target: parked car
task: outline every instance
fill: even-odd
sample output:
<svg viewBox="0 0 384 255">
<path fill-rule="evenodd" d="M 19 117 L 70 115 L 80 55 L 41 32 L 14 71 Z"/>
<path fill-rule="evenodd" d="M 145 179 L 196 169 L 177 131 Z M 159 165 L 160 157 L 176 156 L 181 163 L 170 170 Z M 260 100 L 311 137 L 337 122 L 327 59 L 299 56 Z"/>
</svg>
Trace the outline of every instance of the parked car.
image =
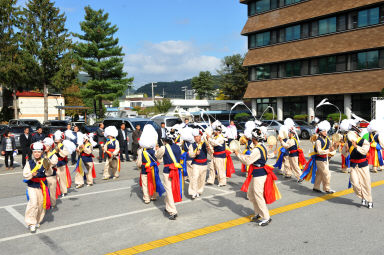
<svg viewBox="0 0 384 255">
<path fill-rule="evenodd" d="M 145 118 L 108 118 L 103 121 L 104 126 L 106 127 L 111 126 L 115 126 L 118 130 L 123 122 L 124 123 L 125 123 L 128 134 L 129 139 L 132 141 L 132 133 L 137 125 L 140 125 L 141 130 L 143 130 L 143 128 L 146 124 L 150 124 L 154 127 L 158 134 L 158 143 L 160 144 L 161 133 L 161 129 L 159 125 L 155 122 L 152 120 Z M 128 150 L 130 150 L 131 152 L 132 144 L 133 143 L 130 142 L 128 146 Z"/>
<path fill-rule="evenodd" d="M 43 133 L 45 136 L 46 137 L 53 135 L 57 130 L 59 130 L 63 132 L 65 132 L 66 128 L 66 126 L 44 126 L 43 128 L 42 126 Z"/>
<path fill-rule="evenodd" d="M 46 127 L 50 126 L 61 127 L 65 127 L 67 126 L 69 122 L 65 120 L 48 120 L 43 122 L 43 126 L 48 126 Z"/>
<path fill-rule="evenodd" d="M 169 116 L 157 116 L 153 118 L 150 119 L 152 120 L 160 126 L 161 126 L 161 123 L 164 122 L 167 129 L 169 129 L 175 125 L 177 124 L 181 124 L 182 122 L 182 121 L 179 117 Z"/>
<path fill-rule="evenodd" d="M 9 120 L 8 126 L 11 127 L 23 126 L 27 126 L 31 127 L 33 132 L 36 131 L 37 128 L 42 126 L 40 122 L 38 120 L 34 119 L 13 119 Z"/>
<path fill-rule="evenodd" d="M 263 120 L 262 123 L 267 126 L 268 130 L 268 135 L 271 135 L 271 133 L 274 133 L 274 135 L 277 135 L 281 126 L 285 124 L 284 123 L 283 121 L 271 120 Z M 301 136 L 301 130 L 300 126 L 296 125 L 296 132 L 299 137 Z"/>
<path fill-rule="evenodd" d="M 300 127 L 301 131 L 301 138 L 304 139 L 309 139 L 315 132 L 315 127 L 314 127 L 307 122 L 302 120 L 295 120 L 295 123 Z"/>
</svg>

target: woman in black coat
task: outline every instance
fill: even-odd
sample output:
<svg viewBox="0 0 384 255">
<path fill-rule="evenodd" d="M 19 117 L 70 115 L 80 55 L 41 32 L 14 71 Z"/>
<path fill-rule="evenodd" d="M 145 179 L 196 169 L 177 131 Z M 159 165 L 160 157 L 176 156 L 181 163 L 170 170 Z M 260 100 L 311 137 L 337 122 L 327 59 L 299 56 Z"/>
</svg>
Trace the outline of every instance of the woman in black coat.
<svg viewBox="0 0 384 255">
<path fill-rule="evenodd" d="M 7 170 L 11 169 L 12 171 L 13 167 L 13 163 L 14 159 L 13 157 L 13 153 L 16 149 L 16 145 L 15 138 L 8 132 L 10 131 L 6 131 L 4 134 L 4 136 L 1 143 L 1 152 L 5 157 L 5 162 L 6 168 Z M 8 158 L 10 158 L 10 164 L 8 164 Z"/>
</svg>

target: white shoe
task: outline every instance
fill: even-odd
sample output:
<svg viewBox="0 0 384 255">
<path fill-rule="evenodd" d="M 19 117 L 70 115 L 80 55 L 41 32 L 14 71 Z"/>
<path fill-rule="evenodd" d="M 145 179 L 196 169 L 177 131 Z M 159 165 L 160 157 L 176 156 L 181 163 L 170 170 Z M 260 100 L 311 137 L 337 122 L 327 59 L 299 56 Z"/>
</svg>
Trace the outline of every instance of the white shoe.
<svg viewBox="0 0 384 255">
<path fill-rule="evenodd" d="M 35 233 L 36 231 L 36 226 L 35 225 L 31 225 L 30 224 L 29 229 L 31 233 Z"/>
<path fill-rule="evenodd" d="M 35 225 L 36 229 L 40 228 L 40 224 L 37 224 Z"/>
<path fill-rule="evenodd" d="M 370 209 L 374 208 L 373 207 L 373 202 L 368 202 L 367 204 L 367 208 Z"/>
<path fill-rule="evenodd" d="M 362 199 L 361 205 L 363 206 L 367 206 L 367 201 L 364 199 Z"/>
</svg>

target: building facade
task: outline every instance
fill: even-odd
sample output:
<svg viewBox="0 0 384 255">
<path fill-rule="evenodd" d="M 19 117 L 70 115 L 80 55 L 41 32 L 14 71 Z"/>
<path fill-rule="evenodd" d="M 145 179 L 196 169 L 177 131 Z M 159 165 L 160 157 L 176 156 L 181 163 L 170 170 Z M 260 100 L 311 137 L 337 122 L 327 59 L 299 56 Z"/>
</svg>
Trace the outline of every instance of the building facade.
<svg viewBox="0 0 384 255">
<path fill-rule="evenodd" d="M 324 119 L 328 114 L 337 112 L 336 107 L 329 106 L 318 108 L 315 113 L 315 107 L 323 98 L 328 98 L 330 102 L 335 104 L 350 118 L 352 112 L 364 118 L 370 119 L 371 107 L 371 98 L 379 96 L 384 86 L 384 1 L 372 0 L 240 0 L 240 3 L 248 5 L 248 19 L 241 34 L 248 37 L 248 51 L 243 64 L 249 71 L 249 82 L 244 98 L 252 99 L 252 110 L 258 115 L 269 105 L 274 106 L 279 120 L 297 115 L 308 115 L 309 121 L 313 115 Z"/>
</svg>

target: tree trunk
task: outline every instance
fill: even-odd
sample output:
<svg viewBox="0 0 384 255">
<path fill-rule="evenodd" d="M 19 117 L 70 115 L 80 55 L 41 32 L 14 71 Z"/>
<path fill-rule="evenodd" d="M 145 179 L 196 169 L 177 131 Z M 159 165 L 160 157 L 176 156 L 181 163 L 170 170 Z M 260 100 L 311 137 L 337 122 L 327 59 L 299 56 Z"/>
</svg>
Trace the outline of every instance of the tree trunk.
<svg viewBox="0 0 384 255">
<path fill-rule="evenodd" d="M 46 84 L 44 84 L 44 121 L 48 121 L 48 89 Z"/>
<path fill-rule="evenodd" d="M 18 119 L 18 115 L 17 100 L 16 94 L 16 90 L 14 87 L 13 92 L 13 101 L 14 115 L 14 119 Z"/>
<path fill-rule="evenodd" d="M 103 109 L 102 102 L 102 98 L 99 98 L 99 119 L 103 118 Z"/>
<path fill-rule="evenodd" d="M 97 119 L 97 110 L 96 99 L 93 99 L 93 103 L 94 113 Z"/>
</svg>

